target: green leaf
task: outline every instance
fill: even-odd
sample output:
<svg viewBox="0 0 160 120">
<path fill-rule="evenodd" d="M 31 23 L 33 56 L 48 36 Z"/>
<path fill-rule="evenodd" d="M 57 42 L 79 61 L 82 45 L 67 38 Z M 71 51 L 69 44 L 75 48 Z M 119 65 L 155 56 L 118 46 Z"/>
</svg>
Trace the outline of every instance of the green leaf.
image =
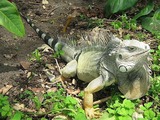
<svg viewBox="0 0 160 120">
<path fill-rule="evenodd" d="M 42 104 L 38 97 L 36 95 L 33 99 L 34 102 L 36 106 L 36 109 L 39 110 Z"/>
<path fill-rule="evenodd" d="M 155 113 L 151 110 L 150 109 L 144 112 L 145 117 L 148 117 L 146 118 L 151 119 L 155 117 Z"/>
<path fill-rule="evenodd" d="M 120 108 L 122 109 L 117 109 L 117 113 L 120 115 L 124 116 L 128 115 L 128 110 L 124 108 Z"/>
<path fill-rule="evenodd" d="M 21 119 L 23 115 L 22 113 L 18 111 L 18 112 L 15 113 L 13 117 L 13 118 L 10 119 L 12 120 L 21 120 Z"/>
<path fill-rule="evenodd" d="M 11 110 L 10 109 L 10 105 L 8 104 L 4 106 L 3 105 L 2 110 L 7 111 Z"/>
<path fill-rule="evenodd" d="M 117 118 L 119 118 L 119 120 L 132 120 L 132 117 L 128 116 L 121 116 Z"/>
<path fill-rule="evenodd" d="M 105 7 L 105 13 L 106 17 L 107 17 L 113 14 L 118 12 L 123 11 L 134 6 L 137 2 L 139 0 L 107 0 Z"/>
<path fill-rule="evenodd" d="M 158 50 L 160 50 L 160 44 L 158 47 Z"/>
<path fill-rule="evenodd" d="M 155 12 L 153 17 L 158 20 L 160 20 L 160 9 L 157 9 L 159 10 L 155 10 L 157 11 Z"/>
<path fill-rule="evenodd" d="M 147 30 L 153 33 L 156 33 L 160 31 L 160 20 L 155 19 L 154 17 L 150 18 L 152 17 L 147 17 L 143 19 L 142 22 L 142 27 L 143 27 Z"/>
<path fill-rule="evenodd" d="M 152 105 L 153 103 L 154 102 L 149 102 L 144 104 L 145 108 L 149 109 Z"/>
<path fill-rule="evenodd" d="M 67 104 L 76 105 L 77 104 L 77 100 L 70 96 L 67 96 L 65 100 L 66 105 Z"/>
<path fill-rule="evenodd" d="M 144 111 L 148 110 L 143 106 L 140 106 L 140 109 Z"/>
<path fill-rule="evenodd" d="M 45 118 L 41 118 L 41 120 L 48 120 Z"/>
<path fill-rule="evenodd" d="M 119 101 L 120 100 L 116 100 L 114 104 L 113 105 L 114 108 L 119 107 L 122 105 Z"/>
<path fill-rule="evenodd" d="M 160 14 L 160 9 L 158 10 L 157 10 L 153 16 L 154 17 L 147 17 L 142 20 L 142 27 L 154 34 L 159 34 L 160 30 L 160 16 L 159 18 Z"/>
<path fill-rule="evenodd" d="M 6 117 L 7 116 L 7 112 L 5 111 L 1 111 L 1 115 L 2 117 Z"/>
<path fill-rule="evenodd" d="M 25 31 L 21 18 L 17 9 L 15 5 L 12 3 L 6 0 L 0 0 L 0 25 L 1 25 L 7 29 L 7 30 L 16 35 L 21 37 L 24 36 L 25 32 Z"/>
<path fill-rule="evenodd" d="M 107 108 L 107 111 L 111 114 L 115 114 L 116 111 L 110 108 Z"/>
<path fill-rule="evenodd" d="M 130 108 L 130 109 L 135 107 L 134 103 L 133 103 L 129 100 L 125 99 L 123 102 L 124 107 L 126 108 Z"/>
<path fill-rule="evenodd" d="M 25 120 L 32 120 L 32 118 L 28 118 Z"/>
<path fill-rule="evenodd" d="M 135 20 L 142 16 L 147 15 L 153 10 L 154 6 L 153 2 L 154 1 L 150 0 L 146 7 L 140 11 L 137 15 L 135 15 L 133 19 L 135 19 Z"/>
<path fill-rule="evenodd" d="M 115 120 L 115 117 L 113 116 L 111 117 L 109 113 L 105 112 L 104 112 L 100 118 L 98 120 Z M 98 119 L 94 119 L 96 120 Z M 82 119 L 81 118 L 81 120 L 82 120 Z"/>
<path fill-rule="evenodd" d="M 76 115 L 74 120 L 87 120 L 86 115 L 85 114 L 80 112 L 81 113 L 77 113 L 77 115 Z"/>
</svg>

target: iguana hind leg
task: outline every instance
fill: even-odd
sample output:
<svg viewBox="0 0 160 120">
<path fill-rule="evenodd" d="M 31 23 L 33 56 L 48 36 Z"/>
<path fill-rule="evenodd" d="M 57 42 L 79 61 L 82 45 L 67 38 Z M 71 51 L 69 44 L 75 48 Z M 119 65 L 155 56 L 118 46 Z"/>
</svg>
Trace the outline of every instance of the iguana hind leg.
<svg viewBox="0 0 160 120">
<path fill-rule="evenodd" d="M 75 60 L 70 61 L 62 70 L 61 68 L 60 74 L 61 72 L 61 76 L 56 79 L 61 82 L 63 87 L 66 88 L 66 84 L 65 86 L 64 81 L 65 81 L 69 78 L 74 77 L 76 74 L 77 65 L 77 61 Z"/>
<path fill-rule="evenodd" d="M 77 67 L 77 61 L 75 60 L 73 60 L 69 62 L 61 71 L 62 76 L 65 78 L 70 78 L 75 76 L 76 75 Z"/>
<path fill-rule="evenodd" d="M 101 114 L 98 112 L 99 108 L 95 109 L 93 107 L 93 93 L 98 91 L 102 89 L 104 87 L 105 83 L 102 78 L 102 76 L 99 76 L 99 77 L 90 82 L 86 88 L 85 87 L 84 94 L 84 99 L 83 103 L 85 111 L 87 117 L 92 118 L 96 118 L 100 117 Z"/>
</svg>

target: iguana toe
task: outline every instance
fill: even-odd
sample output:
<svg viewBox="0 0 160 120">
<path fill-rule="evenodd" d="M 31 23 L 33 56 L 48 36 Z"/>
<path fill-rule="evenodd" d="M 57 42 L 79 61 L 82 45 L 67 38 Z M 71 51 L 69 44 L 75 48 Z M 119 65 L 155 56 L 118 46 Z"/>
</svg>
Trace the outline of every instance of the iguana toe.
<svg viewBox="0 0 160 120">
<path fill-rule="evenodd" d="M 99 111 L 99 108 L 93 109 L 95 108 L 86 108 L 85 111 L 87 118 L 91 118 L 89 119 L 95 118 L 99 118 L 101 115 Z"/>
</svg>

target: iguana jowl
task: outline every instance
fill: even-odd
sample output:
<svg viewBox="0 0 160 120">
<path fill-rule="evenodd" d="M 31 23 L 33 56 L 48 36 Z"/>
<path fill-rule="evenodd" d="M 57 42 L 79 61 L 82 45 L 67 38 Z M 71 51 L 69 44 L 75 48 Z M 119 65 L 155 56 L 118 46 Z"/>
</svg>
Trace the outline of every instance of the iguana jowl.
<svg viewBox="0 0 160 120">
<path fill-rule="evenodd" d="M 125 40 L 123 41 L 116 37 L 110 34 L 108 34 L 107 30 L 98 28 L 93 29 L 91 32 L 82 37 L 83 41 L 87 43 L 83 46 L 76 46 L 66 43 L 59 38 L 52 38 L 44 33 L 33 24 L 29 19 L 25 18 L 26 20 L 37 33 L 44 41 L 47 44 L 51 47 L 56 51 L 60 49 L 63 50 L 64 54 L 60 56 L 68 63 L 62 70 L 62 76 L 66 78 L 73 77 L 77 75 L 80 80 L 87 82 L 89 82 L 88 86 L 84 89 L 84 100 L 83 102 L 85 111 L 87 116 L 91 118 L 98 117 L 99 115 L 93 108 L 93 93 L 98 91 L 102 89 L 103 87 L 108 86 L 115 82 L 119 84 L 118 85 L 119 90 L 123 93 L 126 98 L 131 99 L 136 99 L 142 97 L 148 91 L 149 87 L 150 68 L 149 53 L 150 47 L 146 44 L 137 40 Z"/>
</svg>

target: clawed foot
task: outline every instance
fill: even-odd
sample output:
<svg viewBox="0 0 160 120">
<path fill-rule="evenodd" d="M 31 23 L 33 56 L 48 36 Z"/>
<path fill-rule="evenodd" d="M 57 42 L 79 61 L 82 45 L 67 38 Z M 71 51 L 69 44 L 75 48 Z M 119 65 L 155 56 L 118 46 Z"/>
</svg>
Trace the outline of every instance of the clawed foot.
<svg viewBox="0 0 160 120">
<path fill-rule="evenodd" d="M 91 118 L 99 118 L 101 115 L 99 111 L 99 108 L 93 109 L 95 108 L 85 108 L 85 111 L 87 118 L 93 119 Z"/>
<path fill-rule="evenodd" d="M 68 79 L 66 78 L 61 75 L 56 79 L 57 82 L 61 82 L 62 86 L 64 87 L 62 88 L 66 88 L 66 84 L 65 86 L 64 81 L 66 81 Z"/>
</svg>

